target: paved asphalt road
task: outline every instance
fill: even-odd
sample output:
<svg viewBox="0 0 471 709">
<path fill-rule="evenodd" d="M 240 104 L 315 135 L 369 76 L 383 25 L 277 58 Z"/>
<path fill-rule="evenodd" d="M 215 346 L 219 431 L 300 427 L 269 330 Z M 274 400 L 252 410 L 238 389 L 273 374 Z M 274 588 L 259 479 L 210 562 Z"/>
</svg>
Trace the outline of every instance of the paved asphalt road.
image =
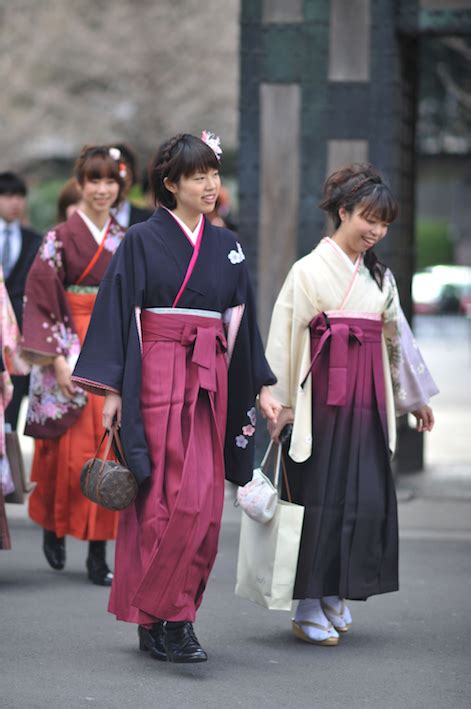
<svg viewBox="0 0 471 709">
<path fill-rule="evenodd" d="M 403 532 L 401 548 L 401 592 L 351 604 L 355 625 L 337 648 L 314 647 L 295 639 L 290 632 L 290 615 L 285 612 L 269 612 L 233 595 L 238 533 L 238 512 L 227 502 L 219 555 L 198 620 L 197 632 L 211 659 L 205 664 L 183 667 L 159 662 L 138 651 L 135 626 L 116 622 L 105 610 L 108 590 L 90 585 L 84 574 L 85 544 L 68 539 L 68 564 L 62 573 L 48 568 L 40 550 L 40 532 L 18 510 L 11 522 L 14 550 L 2 554 L 0 572 L 0 706 L 6 709 L 72 709 L 91 706 L 118 709 L 122 707 L 207 708 L 321 707 L 326 709 L 371 707 L 381 709 L 411 708 L 418 709 L 467 708 L 471 705 L 470 652 L 471 498 L 449 501 L 434 508 L 438 501 L 413 498 L 400 504 Z"/>
<path fill-rule="evenodd" d="M 421 328 L 421 344 L 443 391 L 443 404 L 436 403 L 443 422 L 428 457 L 429 470 L 423 474 L 399 479 L 401 542 L 401 592 L 370 599 L 367 603 L 351 603 L 354 625 L 338 647 L 324 648 L 305 644 L 290 635 L 290 613 L 266 611 L 233 595 L 238 538 L 239 514 L 227 499 L 218 558 L 196 625 L 197 633 L 211 660 L 197 666 L 177 666 L 159 662 L 138 651 L 135 626 L 117 622 L 106 611 L 108 590 L 90 585 L 85 576 L 86 544 L 67 539 L 68 563 L 63 573 L 50 570 L 41 554 L 41 531 L 28 520 L 24 508 L 9 505 L 8 510 L 14 550 L 0 553 L 0 708 L 5 709 L 73 709 L 92 706 L 116 709 L 134 707 L 217 709 L 285 707 L 404 709 L 469 709 L 471 702 L 471 599 L 471 475 L 469 445 L 469 361 L 461 323 L 461 336 L 452 343 L 461 371 L 444 366 L 446 351 L 437 338 L 448 321 L 441 320 L 436 327 L 431 320 Z M 443 421 L 450 415 L 456 423 L 450 428 Z"/>
</svg>

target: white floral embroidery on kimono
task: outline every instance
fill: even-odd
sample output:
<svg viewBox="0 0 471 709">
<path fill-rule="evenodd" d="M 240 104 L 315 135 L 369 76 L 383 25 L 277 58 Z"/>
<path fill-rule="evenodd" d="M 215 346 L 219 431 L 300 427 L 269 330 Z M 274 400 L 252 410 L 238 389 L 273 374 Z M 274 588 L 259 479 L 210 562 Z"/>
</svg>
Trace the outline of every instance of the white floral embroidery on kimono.
<svg viewBox="0 0 471 709">
<path fill-rule="evenodd" d="M 240 263 L 245 260 L 245 256 L 243 252 L 242 248 L 239 242 L 235 242 L 237 243 L 237 250 L 231 250 L 228 255 L 228 258 L 232 264 L 236 264 Z"/>
</svg>

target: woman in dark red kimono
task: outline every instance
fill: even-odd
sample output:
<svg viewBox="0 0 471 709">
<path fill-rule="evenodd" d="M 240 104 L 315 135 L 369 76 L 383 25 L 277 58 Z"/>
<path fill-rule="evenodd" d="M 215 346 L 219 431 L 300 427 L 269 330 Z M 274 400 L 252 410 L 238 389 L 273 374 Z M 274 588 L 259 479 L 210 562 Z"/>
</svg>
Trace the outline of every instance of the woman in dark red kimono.
<svg viewBox="0 0 471 709">
<path fill-rule="evenodd" d="M 194 635 L 193 624 L 216 555 L 224 495 L 224 476 L 241 485 L 251 479 L 255 425 L 254 399 L 260 393 L 261 413 L 275 421 L 279 408 L 266 386 L 276 382 L 266 362 L 255 318 L 254 303 L 241 246 L 231 231 L 211 225 L 204 215 L 213 210 L 220 186 L 217 138 L 203 134 L 209 143 L 184 133 L 162 145 L 157 155 L 152 178 L 155 196 L 161 206 L 148 221 L 130 228 L 102 283 L 87 336 L 73 378 L 83 386 L 107 394 L 102 419 L 109 428 L 115 415 L 121 424 L 121 436 L 128 465 L 141 483 L 137 500 L 121 514 L 116 550 L 115 573 L 109 608 L 119 619 L 139 624 L 140 647 L 160 659 L 178 662 L 201 662 L 208 658 Z"/>
<path fill-rule="evenodd" d="M 92 503 L 82 495 L 79 483 L 80 472 L 85 461 L 94 455 L 102 433 L 101 400 L 72 384 L 71 374 L 87 329 L 100 281 L 125 233 L 110 215 L 110 208 L 117 202 L 123 182 L 118 150 L 106 146 L 84 147 L 76 165 L 76 176 L 82 192 L 82 200 L 78 212 L 46 234 L 28 277 L 25 294 L 23 338 L 25 356 L 33 363 L 26 433 L 36 439 L 32 478 L 36 485 L 29 502 L 29 512 L 32 519 L 44 529 L 44 553 L 50 565 L 56 569 L 63 569 L 65 562 L 65 534 L 90 542 L 87 564 L 89 579 L 97 585 L 111 585 L 112 575 L 105 561 L 105 541 L 116 537 L 117 515 Z"/>
</svg>

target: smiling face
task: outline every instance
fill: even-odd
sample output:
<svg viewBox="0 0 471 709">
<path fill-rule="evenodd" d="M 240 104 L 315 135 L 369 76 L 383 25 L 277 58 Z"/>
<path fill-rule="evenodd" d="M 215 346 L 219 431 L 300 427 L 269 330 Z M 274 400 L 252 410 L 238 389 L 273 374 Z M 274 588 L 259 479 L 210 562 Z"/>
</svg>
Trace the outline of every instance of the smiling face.
<svg viewBox="0 0 471 709">
<path fill-rule="evenodd" d="M 183 220 L 194 220 L 199 218 L 200 214 L 210 214 L 214 209 L 221 185 L 219 171 L 215 169 L 211 169 L 205 172 L 196 172 L 189 176 L 181 176 L 178 182 L 174 183 L 165 178 L 164 182 L 166 189 L 173 193 L 177 203 L 175 211 Z"/>
<path fill-rule="evenodd" d="M 86 213 L 91 216 L 99 216 L 107 214 L 116 201 L 118 197 L 120 186 L 113 178 L 107 177 L 86 179 L 81 186 L 82 190 L 82 198 L 81 202 Z"/>
<path fill-rule="evenodd" d="M 370 214 L 365 215 L 362 206 L 358 205 L 352 212 L 348 212 L 344 207 L 339 210 L 339 215 L 341 222 L 339 227 L 333 237 L 352 260 L 356 259 L 359 255 L 364 253 L 369 249 L 373 247 L 386 236 L 389 226 L 388 222 L 379 221 L 374 215 Z"/>
</svg>

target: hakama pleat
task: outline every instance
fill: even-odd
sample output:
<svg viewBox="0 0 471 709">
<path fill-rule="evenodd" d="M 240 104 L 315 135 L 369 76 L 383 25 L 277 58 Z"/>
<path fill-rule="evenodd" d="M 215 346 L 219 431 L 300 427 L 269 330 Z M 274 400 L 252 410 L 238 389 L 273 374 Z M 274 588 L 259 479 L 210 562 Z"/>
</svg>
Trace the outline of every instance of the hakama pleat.
<svg viewBox="0 0 471 709">
<path fill-rule="evenodd" d="M 381 349 L 382 320 L 338 316 L 330 322 L 321 314 L 311 324 L 311 354 L 315 360 L 312 370 L 313 404 L 313 454 L 305 463 L 296 464 L 287 456 L 288 475 L 294 501 L 306 507 L 294 594 L 294 598 L 319 598 L 330 594 L 349 599 L 365 599 L 371 595 L 398 590 L 398 544 L 397 507 L 388 446 L 384 380 Z"/>
<path fill-rule="evenodd" d="M 144 311 L 141 318 L 143 343 L 142 366 L 141 409 L 152 468 L 151 478 L 142 485 L 135 503 L 121 513 L 116 549 L 115 576 L 112 587 L 109 609 L 118 619 L 143 624 L 152 623 L 160 619 L 173 621 L 194 620 L 216 556 L 224 496 L 224 462 L 223 451 L 227 405 L 227 376 L 226 347 L 221 320 L 189 315 L 158 314 Z"/>
<path fill-rule="evenodd" d="M 102 413 L 104 399 L 89 393 L 87 403 L 76 422 L 60 436 L 56 438 L 36 440 L 31 475 L 31 480 L 35 483 L 35 487 L 29 499 L 29 514 L 32 520 L 45 529 L 53 531 L 60 537 L 70 535 L 82 540 L 110 540 L 116 537 L 118 518 L 117 513 L 100 507 L 83 496 L 80 487 L 80 472 L 85 462 L 94 456 L 103 434 Z M 67 297 L 77 333 L 82 343 L 85 336 L 94 302 L 94 295 L 68 293 Z"/>
</svg>

